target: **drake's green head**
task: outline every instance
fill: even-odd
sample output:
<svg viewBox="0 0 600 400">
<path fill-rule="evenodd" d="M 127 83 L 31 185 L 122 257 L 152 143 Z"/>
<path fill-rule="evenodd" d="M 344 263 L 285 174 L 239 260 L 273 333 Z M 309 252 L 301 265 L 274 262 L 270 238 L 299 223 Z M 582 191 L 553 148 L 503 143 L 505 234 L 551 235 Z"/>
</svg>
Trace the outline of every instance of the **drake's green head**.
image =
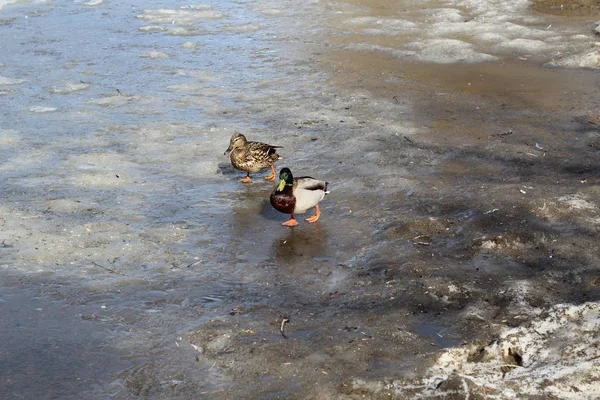
<svg viewBox="0 0 600 400">
<path fill-rule="evenodd" d="M 279 191 L 283 191 L 284 187 L 287 185 L 292 185 L 293 183 L 293 176 L 291 170 L 288 168 L 282 168 L 280 172 L 279 177 L 280 179 L 279 184 L 277 190 Z"/>
</svg>

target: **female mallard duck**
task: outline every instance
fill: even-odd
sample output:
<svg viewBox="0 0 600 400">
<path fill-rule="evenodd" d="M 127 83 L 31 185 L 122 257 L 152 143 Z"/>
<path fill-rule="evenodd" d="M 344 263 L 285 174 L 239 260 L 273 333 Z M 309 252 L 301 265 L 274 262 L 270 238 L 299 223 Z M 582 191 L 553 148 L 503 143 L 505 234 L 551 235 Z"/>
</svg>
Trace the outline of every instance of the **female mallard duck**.
<svg viewBox="0 0 600 400">
<path fill-rule="evenodd" d="M 224 154 L 231 152 L 230 158 L 233 166 L 237 169 L 248 172 L 246 178 L 239 180 L 238 182 L 248 183 L 252 182 L 250 175 L 251 172 L 257 172 L 266 168 L 271 167 L 272 173 L 264 179 L 274 181 L 276 171 L 272 164 L 281 158 L 276 152 L 276 148 L 281 148 L 281 146 L 273 146 L 265 143 L 248 141 L 245 136 L 239 133 L 235 133 L 231 138 L 229 147 Z"/>
<path fill-rule="evenodd" d="M 311 177 L 302 177 L 294 178 L 289 168 L 283 168 L 280 172 L 278 185 L 272 193 L 270 197 L 271 205 L 277 210 L 283 213 L 290 214 L 291 219 L 281 224 L 285 226 L 295 226 L 299 223 L 294 219 L 294 214 L 300 214 L 304 213 L 310 208 L 315 207 L 315 215 L 305 219 L 310 223 L 314 223 L 319 219 L 321 212 L 318 204 L 329 191 L 327 190 L 328 182 L 317 180 Z"/>
</svg>

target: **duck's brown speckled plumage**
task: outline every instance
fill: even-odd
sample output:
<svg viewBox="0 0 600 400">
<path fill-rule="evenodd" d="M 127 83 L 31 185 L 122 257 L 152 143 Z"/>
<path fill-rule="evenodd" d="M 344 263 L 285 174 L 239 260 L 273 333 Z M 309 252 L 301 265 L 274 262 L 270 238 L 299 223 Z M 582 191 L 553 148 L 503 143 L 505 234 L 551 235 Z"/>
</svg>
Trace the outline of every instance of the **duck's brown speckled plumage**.
<svg viewBox="0 0 600 400">
<path fill-rule="evenodd" d="M 247 141 L 246 137 L 240 133 L 236 133 L 231 138 L 229 147 L 226 152 L 231 152 L 230 159 L 232 164 L 236 169 L 247 172 L 247 178 L 249 182 L 249 174 L 257 172 L 266 168 L 272 167 L 275 162 L 281 158 L 276 149 L 281 147 L 259 142 Z M 270 175 L 268 180 L 273 180 L 275 176 L 273 169 L 272 179 Z"/>
</svg>

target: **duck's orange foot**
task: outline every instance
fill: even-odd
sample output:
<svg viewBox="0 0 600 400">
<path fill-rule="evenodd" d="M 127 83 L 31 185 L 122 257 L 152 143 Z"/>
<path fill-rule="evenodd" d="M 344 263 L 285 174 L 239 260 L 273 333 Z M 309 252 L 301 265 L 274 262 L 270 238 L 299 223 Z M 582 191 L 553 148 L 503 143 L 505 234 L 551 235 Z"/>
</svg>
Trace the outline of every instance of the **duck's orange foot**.
<svg viewBox="0 0 600 400">
<path fill-rule="evenodd" d="M 318 221 L 319 217 L 319 215 L 315 215 L 305 219 L 306 221 L 310 223 L 314 223 L 314 222 Z"/>
<path fill-rule="evenodd" d="M 275 181 L 276 171 L 273 165 L 270 165 L 272 173 L 266 177 L 264 179 L 268 181 Z"/>
<path fill-rule="evenodd" d="M 250 177 L 248 176 L 243 179 L 237 181 L 239 182 L 244 183 L 251 183 L 252 181 Z"/>
<path fill-rule="evenodd" d="M 299 223 L 292 217 L 291 219 L 281 224 L 284 226 L 288 226 L 290 227 L 297 226 Z"/>
<path fill-rule="evenodd" d="M 316 205 L 315 208 L 315 215 L 305 219 L 307 222 L 312 223 L 316 222 L 319 218 L 321 213 L 318 205 Z"/>
</svg>

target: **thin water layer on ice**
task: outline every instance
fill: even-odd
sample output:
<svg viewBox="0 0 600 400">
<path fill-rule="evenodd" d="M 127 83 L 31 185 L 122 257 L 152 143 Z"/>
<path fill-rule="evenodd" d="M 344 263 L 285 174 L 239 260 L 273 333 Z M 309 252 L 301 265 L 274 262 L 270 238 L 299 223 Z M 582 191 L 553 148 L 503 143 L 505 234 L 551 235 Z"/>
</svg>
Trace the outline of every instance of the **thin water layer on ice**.
<svg viewBox="0 0 600 400">
<path fill-rule="evenodd" d="M 357 398 L 362 396 L 407 398 L 407 392 L 446 397 L 452 385 L 431 388 L 443 379 L 427 368 L 451 354 L 469 358 L 463 344 L 505 340 L 507 332 L 519 336 L 552 313 L 581 307 L 555 304 L 598 302 L 598 113 L 597 76 L 588 70 L 543 69 L 540 65 L 562 59 L 574 66 L 594 66 L 575 59 L 596 41 L 589 21 L 532 12 L 526 2 L 464 1 L 405 2 L 400 9 L 380 1 L 294 2 L 208 1 L 198 3 L 22 2 L 2 8 L 0 70 L 1 215 L 0 264 L 2 269 L 0 353 L 10 356 L 10 371 L 0 374 L 7 398 L 188 398 L 203 395 L 215 398 Z M 329 181 L 331 192 L 322 203 L 320 222 L 289 229 L 280 225 L 287 217 L 274 211 L 267 200 L 273 185 L 257 172 L 248 186 L 236 182 L 245 174 L 233 169 L 223 153 L 236 130 L 253 139 L 283 146 L 277 167 Z M 15 353 L 13 349 L 42 349 L 44 366 Z M 569 390 L 555 374 L 556 384 L 539 392 L 561 396 Z M 542 340 L 524 359 L 535 359 L 554 344 Z M 548 370 L 528 368 L 531 383 Z M 81 366 L 80 379 L 68 381 L 72 366 Z M 480 383 L 476 367 L 462 372 Z M 579 390 L 593 394 L 597 386 L 585 383 Z M 474 396 L 489 383 L 467 387 Z M 410 377 L 430 377 L 409 388 Z M 499 398 L 520 389 L 498 388 Z M 504 383 L 493 373 L 494 389 Z"/>
</svg>

